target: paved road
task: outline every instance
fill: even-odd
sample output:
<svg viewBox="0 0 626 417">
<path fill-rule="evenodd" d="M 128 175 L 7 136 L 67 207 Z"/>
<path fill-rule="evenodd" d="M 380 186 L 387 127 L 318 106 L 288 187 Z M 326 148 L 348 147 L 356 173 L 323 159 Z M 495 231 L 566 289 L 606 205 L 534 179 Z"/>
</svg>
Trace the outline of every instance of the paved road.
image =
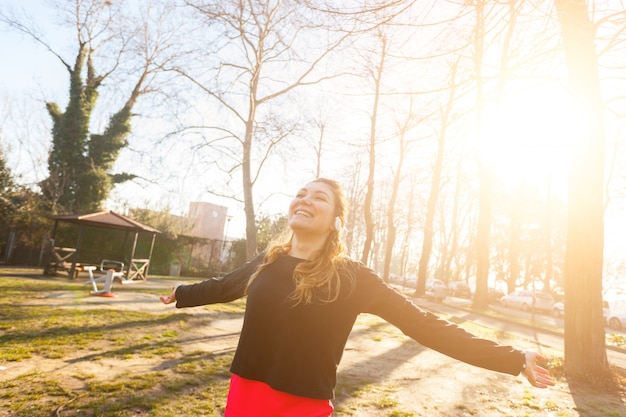
<svg viewBox="0 0 626 417">
<path fill-rule="evenodd" d="M 541 327 L 532 326 L 531 320 L 531 313 L 517 311 L 496 306 L 492 306 L 493 309 L 502 311 L 503 313 L 512 315 L 529 320 L 528 326 L 517 322 L 498 319 L 491 317 L 470 312 L 464 309 L 454 307 L 452 304 L 461 305 L 469 305 L 471 301 L 465 301 L 451 297 L 446 303 L 438 303 L 420 298 L 414 299 L 417 304 L 425 308 L 436 312 L 440 312 L 453 315 L 458 318 L 474 322 L 501 331 L 517 335 L 526 339 L 535 345 L 535 350 L 543 346 L 554 348 L 563 351 L 564 347 L 563 335 L 555 331 L 547 330 Z M 626 369 L 626 350 L 607 346 L 607 356 L 610 364 Z M 535 314 L 535 321 L 559 327 L 563 327 L 563 320 L 540 314 Z"/>
</svg>

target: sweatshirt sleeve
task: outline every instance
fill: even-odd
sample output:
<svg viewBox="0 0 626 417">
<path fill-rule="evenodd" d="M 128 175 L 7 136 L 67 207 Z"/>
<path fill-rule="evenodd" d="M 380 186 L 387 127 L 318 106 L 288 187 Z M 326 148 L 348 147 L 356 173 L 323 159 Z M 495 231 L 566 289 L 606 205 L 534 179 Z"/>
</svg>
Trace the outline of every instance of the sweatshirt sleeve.
<svg viewBox="0 0 626 417">
<path fill-rule="evenodd" d="M 483 368 L 513 375 L 517 375 L 522 371 L 525 360 L 524 352 L 512 346 L 501 345 L 492 340 L 481 338 L 467 331 L 463 328 L 434 314 L 424 311 L 416 305 L 407 297 L 385 283 L 371 270 L 364 268 L 360 272 L 359 282 L 364 285 L 364 293 L 368 295 L 369 301 L 366 309 L 368 313 L 376 314 L 422 345 L 469 364 Z"/>
<path fill-rule="evenodd" d="M 261 253 L 245 264 L 237 269 L 221 277 L 215 277 L 195 284 L 178 286 L 176 290 L 176 308 L 192 307 L 211 304 L 229 302 L 244 297 L 247 284 L 251 275 L 255 272 L 257 268 L 262 262 L 265 253 Z"/>
</svg>

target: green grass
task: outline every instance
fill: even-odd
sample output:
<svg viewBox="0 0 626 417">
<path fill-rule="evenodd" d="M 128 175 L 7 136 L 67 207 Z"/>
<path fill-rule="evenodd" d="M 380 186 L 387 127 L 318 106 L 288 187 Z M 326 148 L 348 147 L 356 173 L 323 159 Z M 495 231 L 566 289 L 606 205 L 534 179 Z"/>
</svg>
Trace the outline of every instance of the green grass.
<svg viewBox="0 0 626 417">
<path fill-rule="evenodd" d="M 87 363 L 95 361 L 115 360 L 122 373 L 113 379 L 102 379 L 99 374 L 75 372 L 70 379 L 57 377 L 55 373 L 34 371 L 0 382 L 0 400 L 2 410 L 12 416 L 37 417 L 59 414 L 60 410 L 67 415 L 96 416 L 123 416 L 150 415 L 169 416 L 192 415 L 219 416 L 226 397 L 232 351 L 214 354 L 201 352 L 184 355 L 181 351 L 184 341 L 180 329 L 207 325 L 209 318 L 200 318 L 171 309 L 162 314 L 134 311 L 93 308 L 88 309 L 55 307 L 27 302 L 42 299 L 60 290 L 84 297 L 88 288 L 84 282 L 49 282 L 41 280 L 0 277 L 0 364 L 5 366 L 33 359 L 61 359 L 68 363 Z M 138 373 L 123 370 L 135 358 L 155 358 L 157 363 L 170 362 L 167 366 L 159 365 L 153 370 Z M 215 317 L 241 313 L 244 305 L 240 302 L 214 309 Z M 134 286 L 131 290 L 142 291 L 141 286 Z"/>
<path fill-rule="evenodd" d="M 46 306 L 28 306 L 4 305 L 0 311 L 0 321 L 11 324 L 3 326 L 0 332 L 0 360 L 11 361 L 20 361 L 38 355 L 47 358 L 59 358 L 68 349 L 89 351 L 92 342 L 104 342 L 108 349 L 99 357 L 115 357 L 122 358 L 127 354 L 135 352 L 148 352 L 152 350 L 159 350 L 175 343 L 176 338 L 169 336 L 169 329 L 150 335 L 155 341 L 147 343 L 145 337 L 153 331 L 167 325 L 174 325 L 188 316 L 181 313 L 155 316 L 149 313 L 100 309 L 81 310 L 57 308 Z M 142 328 L 141 332 L 133 331 Z"/>
</svg>

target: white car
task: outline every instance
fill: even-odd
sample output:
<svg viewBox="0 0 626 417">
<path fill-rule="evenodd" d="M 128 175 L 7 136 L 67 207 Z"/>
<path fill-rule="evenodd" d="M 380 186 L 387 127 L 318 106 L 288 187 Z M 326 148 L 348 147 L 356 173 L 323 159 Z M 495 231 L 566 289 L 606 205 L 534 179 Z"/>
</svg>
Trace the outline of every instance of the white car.
<svg viewBox="0 0 626 417">
<path fill-rule="evenodd" d="M 557 317 L 562 317 L 564 313 L 564 302 L 560 301 L 554 304 L 552 311 L 554 316 Z M 609 305 L 607 301 L 603 301 L 603 315 L 606 322 L 609 323 L 608 321 L 610 314 L 610 310 Z M 626 324 L 626 322 L 622 320 L 625 324 Z"/>
<path fill-rule="evenodd" d="M 617 330 L 621 330 L 626 329 L 626 312 L 611 312 L 606 318 L 606 322 L 608 326 L 612 329 Z"/>
<path fill-rule="evenodd" d="M 558 318 L 562 317 L 564 312 L 564 303 L 561 301 L 554 303 L 552 311 L 554 316 Z"/>
<path fill-rule="evenodd" d="M 426 282 L 425 287 L 425 294 L 427 298 L 432 298 L 439 302 L 441 302 L 446 298 L 447 294 L 447 288 L 446 284 L 442 281 L 437 279 L 431 279 Z"/>
<path fill-rule="evenodd" d="M 535 292 L 533 296 L 533 291 L 527 290 L 517 290 L 500 298 L 500 302 L 503 307 L 518 308 L 524 311 L 528 311 L 532 309 L 548 312 L 552 311 L 553 307 L 555 303 L 553 298 L 549 293 L 541 292 Z"/>
</svg>

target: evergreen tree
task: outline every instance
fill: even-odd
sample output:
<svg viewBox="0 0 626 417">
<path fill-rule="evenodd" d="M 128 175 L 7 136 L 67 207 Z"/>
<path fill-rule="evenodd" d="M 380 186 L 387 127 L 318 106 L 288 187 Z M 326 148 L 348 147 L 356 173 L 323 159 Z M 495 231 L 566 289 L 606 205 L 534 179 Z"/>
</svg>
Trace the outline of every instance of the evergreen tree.
<svg viewBox="0 0 626 417">
<path fill-rule="evenodd" d="M 87 212 L 100 210 L 115 183 L 134 178 L 129 174 L 112 176 L 110 171 L 122 148 L 127 147 L 127 137 L 130 132 L 131 109 L 139 93 L 134 92 L 121 110 L 112 116 L 103 134 L 89 134 L 90 119 L 98 97 L 98 89 L 105 77 L 96 75 L 91 56 L 92 52 L 86 44 L 81 43 L 73 69 L 67 66 L 70 77 L 69 103 L 63 113 L 56 103 L 47 102 L 47 108 L 53 122 L 52 135 L 52 149 L 48 159 L 49 177 L 40 184 L 43 193 L 50 204 L 51 211 Z M 86 63 L 88 70 L 82 71 Z"/>
<path fill-rule="evenodd" d="M 158 24 L 171 14 L 171 9 L 165 5 L 158 7 L 150 1 L 140 11 L 142 19 L 135 20 L 127 18 L 131 11 L 122 3 L 93 0 L 76 1 L 73 8 L 69 1 L 61 9 L 76 22 L 77 47 L 73 65 L 66 60 L 32 30 L 19 22 L 12 22 L 13 26 L 34 38 L 37 42 L 41 43 L 58 58 L 69 73 L 69 94 L 67 107 L 63 110 L 54 102 L 45 103 L 53 123 L 52 132 L 52 148 L 48 158 L 49 176 L 39 184 L 52 213 L 65 212 L 81 213 L 101 210 L 114 185 L 136 177 L 127 173 L 112 174 L 113 166 L 121 150 L 129 145 L 127 139 L 131 131 L 132 110 L 140 96 L 158 91 L 156 77 L 163 69 L 163 64 L 176 55 L 181 43 L 176 42 L 177 33 L 171 26 Z M 91 119 L 103 84 L 113 74 L 128 74 L 122 83 L 124 89 L 129 87 L 124 102 L 119 109 L 112 109 L 112 115 L 102 132 L 91 132 Z M 96 60 L 101 66 L 97 69 Z"/>
</svg>

